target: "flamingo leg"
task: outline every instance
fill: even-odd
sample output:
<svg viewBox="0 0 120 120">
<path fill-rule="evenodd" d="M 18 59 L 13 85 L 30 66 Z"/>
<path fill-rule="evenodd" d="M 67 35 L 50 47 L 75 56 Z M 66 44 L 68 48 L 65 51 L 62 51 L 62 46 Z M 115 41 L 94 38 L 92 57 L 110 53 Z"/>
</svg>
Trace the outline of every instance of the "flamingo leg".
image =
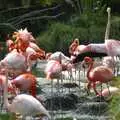
<svg viewBox="0 0 120 120">
<path fill-rule="evenodd" d="M 96 82 L 93 82 L 93 87 L 94 91 L 98 97 L 100 95 L 96 89 Z"/>
<path fill-rule="evenodd" d="M 89 81 L 87 85 L 87 93 L 89 96 L 91 86 L 91 82 Z"/>
</svg>

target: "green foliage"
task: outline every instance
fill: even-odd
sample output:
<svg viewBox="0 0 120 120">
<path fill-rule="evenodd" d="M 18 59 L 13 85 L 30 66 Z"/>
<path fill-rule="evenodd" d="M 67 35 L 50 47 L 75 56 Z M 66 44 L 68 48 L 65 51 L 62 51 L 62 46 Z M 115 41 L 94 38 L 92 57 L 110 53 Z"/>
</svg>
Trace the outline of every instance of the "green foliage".
<svg viewBox="0 0 120 120">
<path fill-rule="evenodd" d="M 119 120 L 120 118 L 120 93 L 117 94 L 112 97 L 112 99 L 109 104 L 109 111 L 111 116 L 113 116 L 113 120 Z M 120 88 L 120 76 L 116 77 L 114 77 L 111 84 L 113 86 Z"/>
<path fill-rule="evenodd" d="M 116 95 L 116 97 L 115 95 L 110 103 L 109 107 L 109 111 L 111 115 L 112 117 L 113 115 L 113 120 L 119 120 L 120 118 L 120 95 Z"/>
<path fill-rule="evenodd" d="M 50 51 L 52 52 L 56 50 L 61 50 L 62 52 L 67 45 L 67 48 L 70 41 L 73 37 L 75 33 L 74 30 L 75 32 L 75 28 L 63 23 L 54 23 L 52 24 L 51 24 L 47 31 L 44 33 L 43 33 L 39 36 L 38 37 L 40 45 L 41 46 L 45 49 L 45 50 Z"/>
<path fill-rule="evenodd" d="M 114 77 L 112 80 L 111 84 L 112 86 L 116 86 L 116 87 L 120 88 L 120 76 L 116 76 L 118 77 Z"/>
<path fill-rule="evenodd" d="M 0 120 L 15 120 L 15 118 L 12 114 L 8 113 L 1 113 L 0 116 Z"/>
<path fill-rule="evenodd" d="M 39 44 L 39 45 L 47 51 L 52 52 L 57 51 L 61 51 L 67 53 L 68 49 L 69 46 L 72 40 L 77 37 L 80 41 L 80 43 L 84 44 L 85 41 L 90 42 L 95 42 L 99 43 L 100 42 L 104 42 L 104 38 L 106 23 L 107 20 L 105 16 L 101 16 L 94 13 L 95 14 L 89 13 L 90 14 L 85 13 L 79 17 L 78 15 L 73 15 L 68 21 L 63 23 L 57 22 L 55 22 L 49 25 L 47 31 L 42 33 L 38 36 Z"/>
</svg>

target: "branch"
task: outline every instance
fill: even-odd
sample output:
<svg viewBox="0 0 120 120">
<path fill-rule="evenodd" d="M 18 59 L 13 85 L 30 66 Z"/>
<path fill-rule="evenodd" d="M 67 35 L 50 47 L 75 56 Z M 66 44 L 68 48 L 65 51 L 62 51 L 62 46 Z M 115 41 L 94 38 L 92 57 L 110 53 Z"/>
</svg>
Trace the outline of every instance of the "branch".
<svg viewBox="0 0 120 120">
<path fill-rule="evenodd" d="M 34 15 L 38 14 L 42 12 L 48 11 L 49 10 L 53 10 L 61 6 L 62 5 L 58 5 L 56 6 L 51 8 L 47 8 L 40 10 L 33 11 L 25 14 L 23 15 L 18 16 L 7 20 L 7 22 L 10 22 L 15 21 L 16 22 L 26 18 L 26 17 L 30 17 Z"/>
<path fill-rule="evenodd" d="M 6 26 L 14 30 L 17 30 L 16 27 L 9 23 L 0 23 L 0 26 Z"/>
<path fill-rule="evenodd" d="M 31 21 L 35 20 L 46 19 L 54 19 L 66 13 L 63 12 L 54 16 L 44 16 L 36 17 L 28 18 L 24 19 L 19 22 L 18 22 L 15 24 L 14 25 L 16 26 L 26 21 L 30 21 L 33 20 Z"/>
</svg>

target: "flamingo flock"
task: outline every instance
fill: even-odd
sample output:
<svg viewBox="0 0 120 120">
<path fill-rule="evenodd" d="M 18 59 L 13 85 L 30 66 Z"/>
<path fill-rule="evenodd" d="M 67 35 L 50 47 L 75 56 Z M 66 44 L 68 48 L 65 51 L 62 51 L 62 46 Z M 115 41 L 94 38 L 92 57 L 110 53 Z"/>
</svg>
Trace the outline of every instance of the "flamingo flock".
<svg viewBox="0 0 120 120">
<path fill-rule="evenodd" d="M 65 56 L 62 52 L 58 51 L 54 53 L 48 52 L 46 52 L 38 46 L 35 39 L 30 32 L 28 32 L 27 28 L 23 29 L 21 29 L 13 33 L 11 39 L 8 35 L 6 39 L 6 44 L 8 52 L 6 56 L 0 61 L 0 87 L 3 91 L 4 101 L 5 106 L 8 111 L 16 113 L 20 113 L 23 117 L 24 118 L 27 116 L 34 116 L 36 113 L 42 115 L 47 116 L 49 120 L 51 117 L 48 111 L 41 103 L 37 98 L 36 89 L 37 78 L 32 72 L 32 68 L 37 61 L 38 59 L 43 60 L 43 59 L 47 61 L 47 63 L 44 72 L 46 76 L 46 79 L 51 80 L 55 78 L 59 78 L 61 76 L 62 72 L 67 70 L 71 72 L 75 69 L 76 65 L 75 64 L 75 60 L 78 55 L 81 55 L 88 52 L 99 53 L 104 56 L 108 56 L 103 58 L 102 64 L 99 65 L 93 68 L 94 62 L 93 58 L 87 56 L 81 57 L 82 61 L 80 64 L 83 66 L 88 66 L 87 74 L 86 76 L 88 80 L 87 83 L 87 88 L 89 91 L 92 87 L 97 96 L 108 96 L 109 91 L 110 92 L 114 92 L 114 93 L 119 91 L 119 89 L 117 88 L 110 87 L 110 91 L 108 88 L 100 92 L 97 91 L 97 86 L 96 88 L 97 83 L 106 83 L 110 82 L 115 75 L 114 74 L 114 69 L 113 69 L 115 65 L 119 60 L 115 63 L 115 61 L 114 57 L 119 56 L 120 52 L 120 42 L 116 40 L 113 40 L 108 38 L 109 34 L 110 22 L 110 8 L 107 9 L 108 15 L 108 22 L 106 30 L 105 41 L 105 43 L 97 44 L 79 45 L 79 39 L 75 39 L 72 43 L 69 48 L 69 52 L 71 56 L 71 57 Z M 9 103 L 8 98 L 8 92 L 14 93 L 15 97 L 12 101 L 12 103 Z M 30 94 L 25 94 L 21 93 L 21 91 L 25 91 Z"/>
<path fill-rule="evenodd" d="M 6 45 L 8 49 L 8 53 L 7 54 L 0 62 L 0 85 L 4 92 L 3 97 L 4 95 L 4 104 L 8 111 L 15 113 L 20 113 L 23 117 L 23 118 L 27 116 L 33 116 L 36 114 L 47 116 L 50 120 L 50 115 L 47 109 L 42 105 L 40 101 L 38 101 L 36 94 L 36 84 L 37 80 L 36 76 L 32 74 L 32 67 L 37 60 L 38 59 L 45 59 L 45 51 L 39 47 L 36 43 L 35 39 L 29 31 L 25 28 L 26 29 L 21 29 L 13 33 L 12 39 L 13 37 L 14 39 L 13 41 L 11 38 L 7 38 L 6 41 Z M 12 101 L 12 103 L 9 103 L 8 98 L 8 92 L 12 92 L 15 96 L 15 97 Z M 30 93 L 28 94 L 22 94 L 21 91 L 25 91 Z M 43 116 L 42 120 L 45 118 Z"/>
</svg>

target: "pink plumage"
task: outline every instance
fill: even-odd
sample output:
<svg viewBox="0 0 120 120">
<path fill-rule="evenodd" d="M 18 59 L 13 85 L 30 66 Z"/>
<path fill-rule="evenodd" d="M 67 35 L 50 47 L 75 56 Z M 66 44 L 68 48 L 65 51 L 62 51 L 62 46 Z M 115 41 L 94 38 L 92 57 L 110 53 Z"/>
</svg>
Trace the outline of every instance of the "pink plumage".
<svg viewBox="0 0 120 120">
<path fill-rule="evenodd" d="M 89 67 L 87 73 L 88 83 L 87 87 L 89 90 L 92 86 L 96 94 L 97 95 L 101 95 L 97 92 L 96 87 L 96 83 L 97 81 L 101 83 L 106 83 L 112 80 L 112 79 L 114 75 L 113 76 L 113 71 L 109 68 L 105 66 L 99 66 L 95 68 L 93 68 L 93 63 L 94 63 L 93 59 L 89 57 L 85 57 L 83 62 L 81 63 L 83 64 L 87 64 Z"/>
<path fill-rule="evenodd" d="M 32 75 L 34 74 L 29 73 L 26 73 L 22 74 L 16 77 L 15 79 L 11 80 L 12 85 L 14 85 L 21 90 L 28 91 L 30 91 L 33 96 L 36 97 L 36 78 L 37 80 L 36 76 Z"/>
<path fill-rule="evenodd" d="M 48 61 L 48 62 L 45 69 L 46 78 L 48 79 L 52 79 L 58 77 L 60 74 L 62 70 L 62 66 L 59 61 L 53 60 L 52 60 Z"/>
</svg>

